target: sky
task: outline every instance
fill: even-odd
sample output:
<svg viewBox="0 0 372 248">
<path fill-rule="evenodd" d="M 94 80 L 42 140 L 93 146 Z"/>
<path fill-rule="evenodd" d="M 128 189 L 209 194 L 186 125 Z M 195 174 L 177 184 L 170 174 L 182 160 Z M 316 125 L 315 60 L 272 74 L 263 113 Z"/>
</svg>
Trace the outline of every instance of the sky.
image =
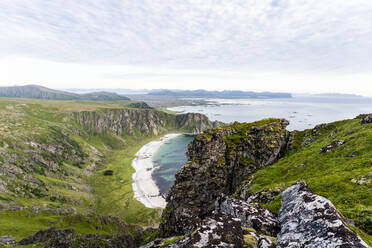
<svg viewBox="0 0 372 248">
<path fill-rule="evenodd" d="M 93 1 L 59 0 L 0 0 L 0 86 L 39 84 L 54 88 L 106 88 L 151 89 L 167 88 L 176 89 L 205 89 L 222 90 L 226 89 L 304 93 L 351 93 L 372 96 L 372 1 L 366 0 L 167 0 L 97 0 Z"/>
</svg>

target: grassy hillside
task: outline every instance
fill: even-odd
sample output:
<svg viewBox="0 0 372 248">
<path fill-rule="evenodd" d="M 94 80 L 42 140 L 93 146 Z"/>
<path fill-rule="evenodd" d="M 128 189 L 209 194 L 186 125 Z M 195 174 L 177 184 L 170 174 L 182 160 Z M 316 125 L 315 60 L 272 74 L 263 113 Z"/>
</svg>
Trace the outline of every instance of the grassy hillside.
<svg viewBox="0 0 372 248">
<path fill-rule="evenodd" d="M 176 131 L 175 116 L 149 109 L 143 109 L 141 105 L 134 104 L 130 101 L 108 102 L 66 101 L 33 100 L 28 99 L 0 99 L 0 235 L 13 235 L 18 240 L 34 233 L 39 230 L 54 227 L 59 229 L 73 228 L 80 233 L 90 233 L 113 234 L 122 230 L 120 220 L 145 226 L 156 224 L 161 216 L 159 210 L 149 209 L 133 198 L 131 175 L 135 171 L 130 165 L 135 153 L 145 144 L 169 131 Z M 138 118 L 144 114 L 160 118 L 158 122 L 152 122 L 150 127 L 165 124 L 157 129 L 163 132 L 156 134 L 139 132 L 134 124 L 129 131 L 123 128 L 120 133 L 105 129 L 100 132 L 91 132 L 71 113 L 87 111 L 96 111 L 101 115 L 114 109 L 116 114 L 120 109 L 135 113 Z M 104 176 L 105 170 L 113 170 L 113 176 Z M 120 219 L 111 218 L 106 216 L 114 216 Z M 137 124 L 142 127 L 144 123 Z"/>
<path fill-rule="evenodd" d="M 299 180 L 304 180 L 313 191 L 331 200 L 352 225 L 356 226 L 355 230 L 361 229 L 370 235 L 362 235 L 371 245 L 372 223 L 372 194 L 371 190 L 372 182 L 372 124 L 361 124 L 361 118 L 350 120 L 346 120 L 319 126 L 314 129 L 292 133 L 289 149 L 284 157 L 274 165 L 258 171 L 247 181 L 245 186 L 248 190 L 248 197 L 253 196 L 261 200 L 261 204 L 276 212 L 280 209 L 281 201 L 279 192 Z M 328 152 L 320 152 L 323 147 L 330 145 L 333 141 L 345 141 L 342 145 L 336 146 Z M 276 195 L 273 201 L 267 200 Z"/>
</svg>

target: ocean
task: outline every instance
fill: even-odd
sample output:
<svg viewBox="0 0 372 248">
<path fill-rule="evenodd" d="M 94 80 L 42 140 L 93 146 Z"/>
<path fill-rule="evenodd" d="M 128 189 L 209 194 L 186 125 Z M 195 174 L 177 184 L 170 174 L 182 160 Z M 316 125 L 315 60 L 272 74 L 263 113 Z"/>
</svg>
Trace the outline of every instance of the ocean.
<svg viewBox="0 0 372 248">
<path fill-rule="evenodd" d="M 235 121 L 244 122 L 251 122 L 271 117 L 284 118 L 291 122 L 287 129 L 290 130 L 303 130 L 311 128 L 318 124 L 353 118 L 362 113 L 372 113 L 372 99 L 366 98 L 347 96 L 330 97 L 328 96 L 299 96 L 289 99 L 209 99 L 210 105 L 189 106 L 175 107 L 169 109 L 180 113 L 195 112 L 204 114 L 212 120 L 218 120 L 226 123 L 230 123 Z M 184 165 L 187 160 L 185 153 L 188 145 L 194 138 L 186 136 L 178 136 L 162 146 L 154 156 L 153 160 L 158 169 L 154 171 L 152 175 L 162 194 L 166 194 L 174 182 L 176 172 Z"/>
<path fill-rule="evenodd" d="M 152 177 L 156 183 L 159 188 L 160 193 L 164 195 L 168 192 L 168 190 L 173 184 L 175 180 L 175 175 L 180 168 L 187 162 L 186 152 L 188 144 L 191 143 L 194 137 L 186 135 L 182 135 L 174 138 L 170 140 L 166 143 L 162 145 L 154 155 L 153 160 L 156 169 L 152 172 Z"/>
<path fill-rule="evenodd" d="M 362 113 L 372 113 L 372 99 L 353 96 L 313 96 L 301 96 L 285 99 L 209 99 L 211 105 L 188 106 L 174 107 L 169 109 L 180 113 L 193 112 L 205 114 L 209 119 L 221 121 L 226 123 L 230 123 L 235 121 L 244 122 L 251 122 L 271 117 L 280 118 L 284 118 L 290 121 L 290 125 L 288 126 L 288 130 L 303 130 L 311 128 L 318 124 L 353 118 Z"/>
</svg>

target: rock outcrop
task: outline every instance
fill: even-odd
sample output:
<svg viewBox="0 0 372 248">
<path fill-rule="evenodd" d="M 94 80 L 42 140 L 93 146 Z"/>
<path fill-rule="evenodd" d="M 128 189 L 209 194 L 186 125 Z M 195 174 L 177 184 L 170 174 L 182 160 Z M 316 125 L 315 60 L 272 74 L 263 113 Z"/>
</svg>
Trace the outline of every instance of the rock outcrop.
<svg viewBox="0 0 372 248">
<path fill-rule="evenodd" d="M 14 237 L 12 236 L 0 236 L 0 247 L 5 246 L 5 247 L 7 246 L 11 246 L 16 245 L 16 242 Z"/>
<path fill-rule="evenodd" d="M 321 148 L 320 153 L 325 153 L 330 152 L 336 148 L 346 143 L 345 142 L 344 140 L 337 140 L 335 141 L 334 141 L 330 144 Z"/>
<path fill-rule="evenodd" d="M 151 109 L 107 109 L 100 111 L 88 111 L 76 112 L 72 114 L 74 119 L 88 131 L 89 133 L 96 134 L 107 132 L 111 132 L 118 135 L 125 134 L 133 135 L 139 132 L 143 135 L 157 135 L 172 130 L 182 130 L 191 133 L 200 133 L 208 129 L 217 127 L 222 124 L 219 122 L 212 122 L 204 115 L 196 113 L 191 113 L 179 115 L 173 115 Z"/>
<path fill-rule="evenodd" d="M 276 236 L 280 230 L 279 223 L 275 214 L 264 208 L 259 206 L 254 206 L 230 196 L 222 196 L 217 199 L 215 203 L 215 210 L 222 214 L 229 215 L 240 220 L 243 226 L 252 228 L 261 233 L 272 236 Z"/>
<path fill-rule="evenodd" d="M 286 145 L 288 134 L 285 128 L 289 124 L 287 120 L 273 119 L 269 119 L 253 123 L 235 123 L 225 128 L 211 130 L 197 136 L 188 149 L 187 153 L 189 160 L 187 164 L 176 174 L 176 181 L 167 197 L 167 206 L 163 213 L 162 222 L 160 226 L 160 236 L 165 237 L 177 235 L 181 235 L 192 232 L 202 221 L 206 216 L 214 210 L 216 198 L 222 194 L 232 195 L 246 178 L 260 168 L 270 165 L 279 159 Z"/>
<path fill-rule="evenodd" d="M 367 115 L 364 117 L 363 118 L 361 122 L 361 124 L 367 124 L 372 123 L 372 115 Z"/>
<path fill-rule="evenodd" d="M 368 247 L 368 245 L 349 229 L 344 218 L 332 203 L 327 199 L 311 192 L 311 191 L 304 182 L 301 181 L 286 189 L 282 194 L 282 206 L 279 213 L 279 218 L 281 230 L 278 236 L 277 245 L 278 248 L 292 248 L 303 247 L 312 248 L 345 247 Z"/>
<path fill-rule="evenodd" d="M 37 243 L 41 244 L 45 247 L 62 248 L 68 248 L 91 247 L 120 248 L 124 247 L 129 248 L 133 248 L 138 247 L 141 241 L 139 238 L 129 234 L 117 235 L 103 235 L 91 234 L 85 235 L 76 233 L 73 229 L 59 230 L 53 229 L 55 228 L 51 228 L 46 230 L 42 230 L 27 238 L 20 241 L 17 245 L 29 245 Z"/>
</svg>

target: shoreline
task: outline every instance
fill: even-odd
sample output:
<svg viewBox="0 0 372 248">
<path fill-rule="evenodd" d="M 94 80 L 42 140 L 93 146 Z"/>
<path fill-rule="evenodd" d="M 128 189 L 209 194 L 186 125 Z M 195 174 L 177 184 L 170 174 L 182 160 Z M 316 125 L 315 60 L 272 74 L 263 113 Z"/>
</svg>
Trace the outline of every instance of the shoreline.
<svg viewBox="0 0 372 248">
<path fill-rule="evenodd" d="M 161 195 L 158 187 L 152 177 L 152 172 L 154 168 L 154 164 L 152 160 L 153 156 L 163 144 L 171 139 L 184 134 L 176 134 L 168 134 L 155 141 L 152 141 L 143 146 L 135 155 L 135 159 L 133 159 L 131 164 L 136 172 L 132 174 L 132 186 L 134 194 L 134 198 L 149 208 L 159 208 L 163 209 L 166 205 L 166 201 Z"/>
</svg>

